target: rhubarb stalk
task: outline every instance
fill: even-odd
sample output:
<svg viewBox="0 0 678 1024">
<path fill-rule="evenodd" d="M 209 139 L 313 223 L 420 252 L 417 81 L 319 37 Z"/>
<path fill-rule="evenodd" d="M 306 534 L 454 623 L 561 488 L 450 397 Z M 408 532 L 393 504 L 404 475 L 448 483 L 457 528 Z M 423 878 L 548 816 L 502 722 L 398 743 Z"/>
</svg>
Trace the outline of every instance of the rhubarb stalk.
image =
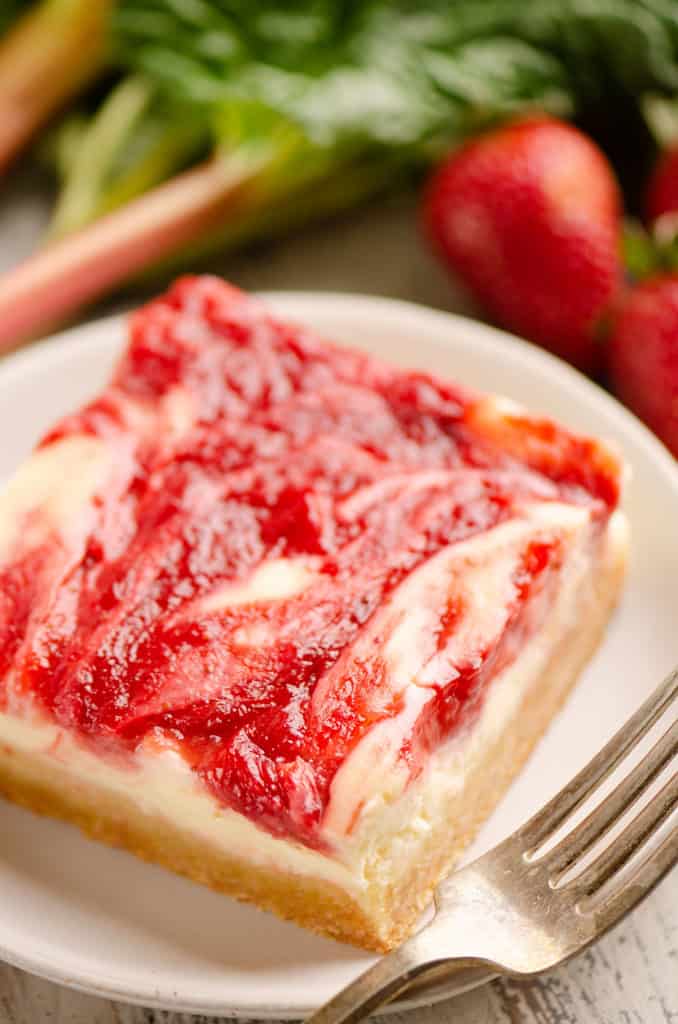
<svg viewBox="0 0 678 1024">
<path fill-rule="evenodd" d="M 64 126 L 57 152 L 62 192 L 48 248 L 0 279 L 0 352 L 54 325 L 126 279 L 179 256 L 186 260 L 219 243 L 227 247 L 357 201 L 387 182 L 397 169 L 422 167 L 468 135 L 499 118 L 539 110 L 564 114 L 598 109 L 601 97 L 610 97 L 611 109 L 624 109 L 623 130 L 643 90 L 674 91 L 678 82 L 678 14 L 669 6 L 626 0 L 623 15 L 610 19 L 609 11 L 539 0 L 540 18 L 508 0 L 404 3 L 376 0 L 363 3 L 227 4 L 220 0 L 43 0 L 0 47 L 0 166 L 46 115 L 105 61 L 123 74 L 95 114 Z M 211 152 L 219 154 L 187 172 L 182 168 Z M 167 185 L 160 182 L 178 171 L 180 175 Z"/>
<path fill-rule="evenodd" d="M 90 81 L 100 70 L 105 57 L 109 39 L 109 23 L 114 0 L 44 0 L 22 16 L 0 41 L 0 171 L 4 169 L 49 117 Z"/>
<path fill-rule="evenodd" d="M 271 173 L 276 161 L 269 152 L 216 156 L 71 235 L 57 240 L 0 278 L 0 355 L 61 322 L 125 280 L 156 264 L 172 265 L 180 254 L 182 261 L 198 258 L 213 248 L 227 249 L 259 237 L 270 237 L 312 219 L 342 210 L 398 181 L 403 171 L 402 163 L 367 158 L 324 174 L 320 166 L 292 177 Z"/>
<path fill-rule="evenodd" d="M 208 154 L 211 140 L 205 120 L 194 110 L 183 111 L 180 107 L 163 102 L 152 82 L 145 76 L 133 75 L 124 78 L 114 86 L 96 112 L 87 120 L 76 115 L 66 119 L 53 137 L 55 162 L 63 185 L 50 224 L 48 239 L 55 239 L 73 232 L 160 184 Z M 73 143 L 68 134 L 76 136 Z"/>
<path fill-rule="evenodd" d="M 171 181 L 71 236 L 55 242 L 0 278 L 0 354 L 61 320 L 146 266 L 167 257 L 180 247 L 193 241 L 236 206 L 257 170 L 250 164 L 235 160 L 230 163 L 214 158 L 178 176 Z"/>
</svg>

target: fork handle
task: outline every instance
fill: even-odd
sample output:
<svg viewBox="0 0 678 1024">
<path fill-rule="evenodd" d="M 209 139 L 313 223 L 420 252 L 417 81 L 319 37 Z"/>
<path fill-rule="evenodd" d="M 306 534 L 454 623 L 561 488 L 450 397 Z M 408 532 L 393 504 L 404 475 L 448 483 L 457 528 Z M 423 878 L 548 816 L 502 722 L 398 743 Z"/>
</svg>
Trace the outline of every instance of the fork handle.
<svg viewBox="0 0 678 1024">
<path fill-rule="evenodd" d="M 382 958 L 307 1019 L 306 1024 L 356 1024 L 382 1005 L 411 986 L 414 981 L 426 973 L 433 972 L 444 974 L 446 989 L 449 995 L 459 994 L 478 984 L 491 980 L 497 974 L 497 970 L 473 960 L 463 959 L 436 958 L 429 950 L 423 949 L 420 937 L 416 934 L 402 946 Z"/>
</svg>

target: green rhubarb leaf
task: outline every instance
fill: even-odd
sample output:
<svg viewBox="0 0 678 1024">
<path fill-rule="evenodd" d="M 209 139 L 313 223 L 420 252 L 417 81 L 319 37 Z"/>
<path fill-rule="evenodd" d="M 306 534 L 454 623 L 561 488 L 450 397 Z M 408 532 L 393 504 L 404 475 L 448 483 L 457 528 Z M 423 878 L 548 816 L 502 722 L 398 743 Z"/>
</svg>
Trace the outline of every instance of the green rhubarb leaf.
<svg viewBox="0 0 678 1024">
<path fill-rule="evenodd" d="M 288 145 L 286 160 L 271 146 L 272 167 L 295 183 L 294 160 L 332 172 L 354 160 L 381 154 L 385 161 L 397 160 L 415 166 L 429 161 L 451 146 L 499 119 L 535 110 L 546 110 L 562 116 L 577 116 L 591 109 L 630 110 L 647 91 L 678 91 L 678 7 L 658 0 L 538 0 L 521 5 L 512 0 L 424 0 L 416 5 L 402 0 L 301 0 L 286 5 L 256 0 L 119 0 L 113 23 L 119 61 L 152 80 L 169 100 L 209 112 L 216 145 L 222 149 L 261 142 L 262 128 L 277 140 L 297 132 L 295 159 Z M 230 128 L 238 121 L 244 130 L 234 133 Z"/>
<path fill-rule="evenodd" d="M 290 0 L 118 0 L 113 11 L 108 51 L 123 78 L 85 126 L 76 122 L 63 132 L 59 161 L 64 180 L 54 231 L 69 232 L 143 192 L 209 151 L 217 158 L 210 171 L 194 180 L 209 184 L 204 197 L 191 195 L 195 242 L 180 233 L 185 252 L 212 244 L 231 245 L 358 201 L 428 164 L 445 150 L 498 119 L 540 109 L 598 124 L 602 117 L 628 147 L 629 125 L 640 119 L 641 97 L 678 95 L 678 4 L 657 0 L 420 0 Z M 170 213 L 164 210 L 163 223 L 168 238 L 175 238 Z M 224 168 L 223 198 L 219 193 L 219 169 Z"/>
<path fill-rule="evenodd" d="M 399 180 L 399 168 L 422 165 L 448 146 L 500 117 L 534 108 L 569 114 L 571 105 L 557 60 L 516 38 L 452 40 L 453 58 L 438 46 L 452 20 L 442 5 L 427 4 L 424 17 L 404 4 L 300 1 L 281 10 L 279 4 L 152 0 L 120 0 L 114 19 L 120 61 L 157 87 L 168 103 L 195 110 L 209 122 L 214 147 L 225 156 L 236 154 L 259 163 L 248 191 L 251 208 L 260 210 L 277 201 L 299 202 L 299 190 L 314 185 L 318 211 L 330 207 L 320 187 L 327 178 L 334 180 L 326 195 L 340 195 L 343 206 L 352 187 L 337 188 L 336 179 L 361 167 L 356 196 L 378 188 Z"/>
<path fill-rule="evenodd" d="M 115 20 L 122 60 L 147 74 L 170 95 L 212 110 L 256 103 L 299 127 L 314 147 L 346 151 L 372 147 L 414 151 L 436 137 L 454 139 L 479 118 L 536 106 L 562 112 L 571 109 L 559 60 L 511 35 L 474 38 L 462 29 L 470 4 L 368 2 L 297 2 L 282 10 L 278 4 L 225 2 L 168 3 L 163 0 L 121 0 Z"/>
</svg>

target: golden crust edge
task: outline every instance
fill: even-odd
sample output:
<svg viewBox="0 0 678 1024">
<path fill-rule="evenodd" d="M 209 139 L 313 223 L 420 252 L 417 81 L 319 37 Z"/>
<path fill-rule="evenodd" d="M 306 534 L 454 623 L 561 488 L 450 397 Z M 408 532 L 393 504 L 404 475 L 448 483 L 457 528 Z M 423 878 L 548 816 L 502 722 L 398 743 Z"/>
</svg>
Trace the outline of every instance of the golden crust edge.
<svg viewBox="0 0 678 1024">
<path fill-rule="evenodd" d="M 623 543 L 613 548 L 594 582 L 594 598 L 583 619 L 563 636 L 544 670 L 525 694 L 512 717 L 507 719 L 499 739 L 468 778 L 464 790 L 447 804 L 445 820 L 454 823 L 454 843 L 442 843 L 446 829 L 436 830 L 420 850 L 416 865 L 388 890 L 386 904 L 400 909 L 386 928 L 382 924 L 380 950 L 387 951 L 398 946 L 410 933 L 431 899 L 436 886 L 449 873 L 508 790 L 572 691 L 582 671 L 599 646 L 620 597 L 627 566 L 628 547 L 625 537 Z"/>
<path fill-rule="evenodd" d="M 371 884 L 364 905 L 335 883 L 249 863 L 197 838 L 161 816 L 142 811 L 131 799 L 106 793 L 56 765 L 47 779 L 32 757 L 4 743 L 0 743 L 0 795 L 32 811 L 76 825 L 91 838 L 128 850 L 137 856 L 243 902 L 251 903 L 318 933 L 377 952 L 392 950 L 412 931 L 439 881 L 446 875 L 504 795 L 569 694 L 583 668 L 598 646 L 619 596 L 626 568 L 626 547 L 621 545 L 601 568 L 595 582 L 595 597 L 584 619 L 564 635 L 547 666 L 527 692 L 513 716 L 506 721 L 500 737 L 447 806 L 443 823 L 431 832 L 418 850 L 417 861 L 392 884 Z M 454 842 L 448 842 L 448 822 L 454 822 Z"/>
</svg>

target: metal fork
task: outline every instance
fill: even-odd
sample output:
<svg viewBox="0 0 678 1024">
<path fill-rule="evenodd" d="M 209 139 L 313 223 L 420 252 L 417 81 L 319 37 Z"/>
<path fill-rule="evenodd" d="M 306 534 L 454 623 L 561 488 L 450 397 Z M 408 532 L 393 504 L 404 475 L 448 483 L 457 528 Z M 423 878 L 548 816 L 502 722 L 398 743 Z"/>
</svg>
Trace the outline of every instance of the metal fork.
<svg viewBox="0 0 678 1024">
<path fill-rule="evenodd" d="M 591 859 L 590 852 L 648 790 L 650 786 L 678 754 L 678 671 L 677 667 L 590 763 L 533 818 L 493 850 L 444 880 L 435 894 L 435 917 L 430 924 L 376 964 L 308 1019 L 309 1024 L 353 1024 L 419 981 L 444 980 L 450 996 L 502 974 L 525 978 L 559 965 L 585 948 L 625 916 L 678 861 L 678 823 L 669 820 L 678 803 L 678 770 L 674 770 L 658 792 L 631 816 L 622 831 Z M 586 802 L 663 715 L 671 721 L 661 738 L 584 820 L 559 836 L 569 817 Z M 655 843 L 647 843 L 658 832 Z"/>
</svg>

